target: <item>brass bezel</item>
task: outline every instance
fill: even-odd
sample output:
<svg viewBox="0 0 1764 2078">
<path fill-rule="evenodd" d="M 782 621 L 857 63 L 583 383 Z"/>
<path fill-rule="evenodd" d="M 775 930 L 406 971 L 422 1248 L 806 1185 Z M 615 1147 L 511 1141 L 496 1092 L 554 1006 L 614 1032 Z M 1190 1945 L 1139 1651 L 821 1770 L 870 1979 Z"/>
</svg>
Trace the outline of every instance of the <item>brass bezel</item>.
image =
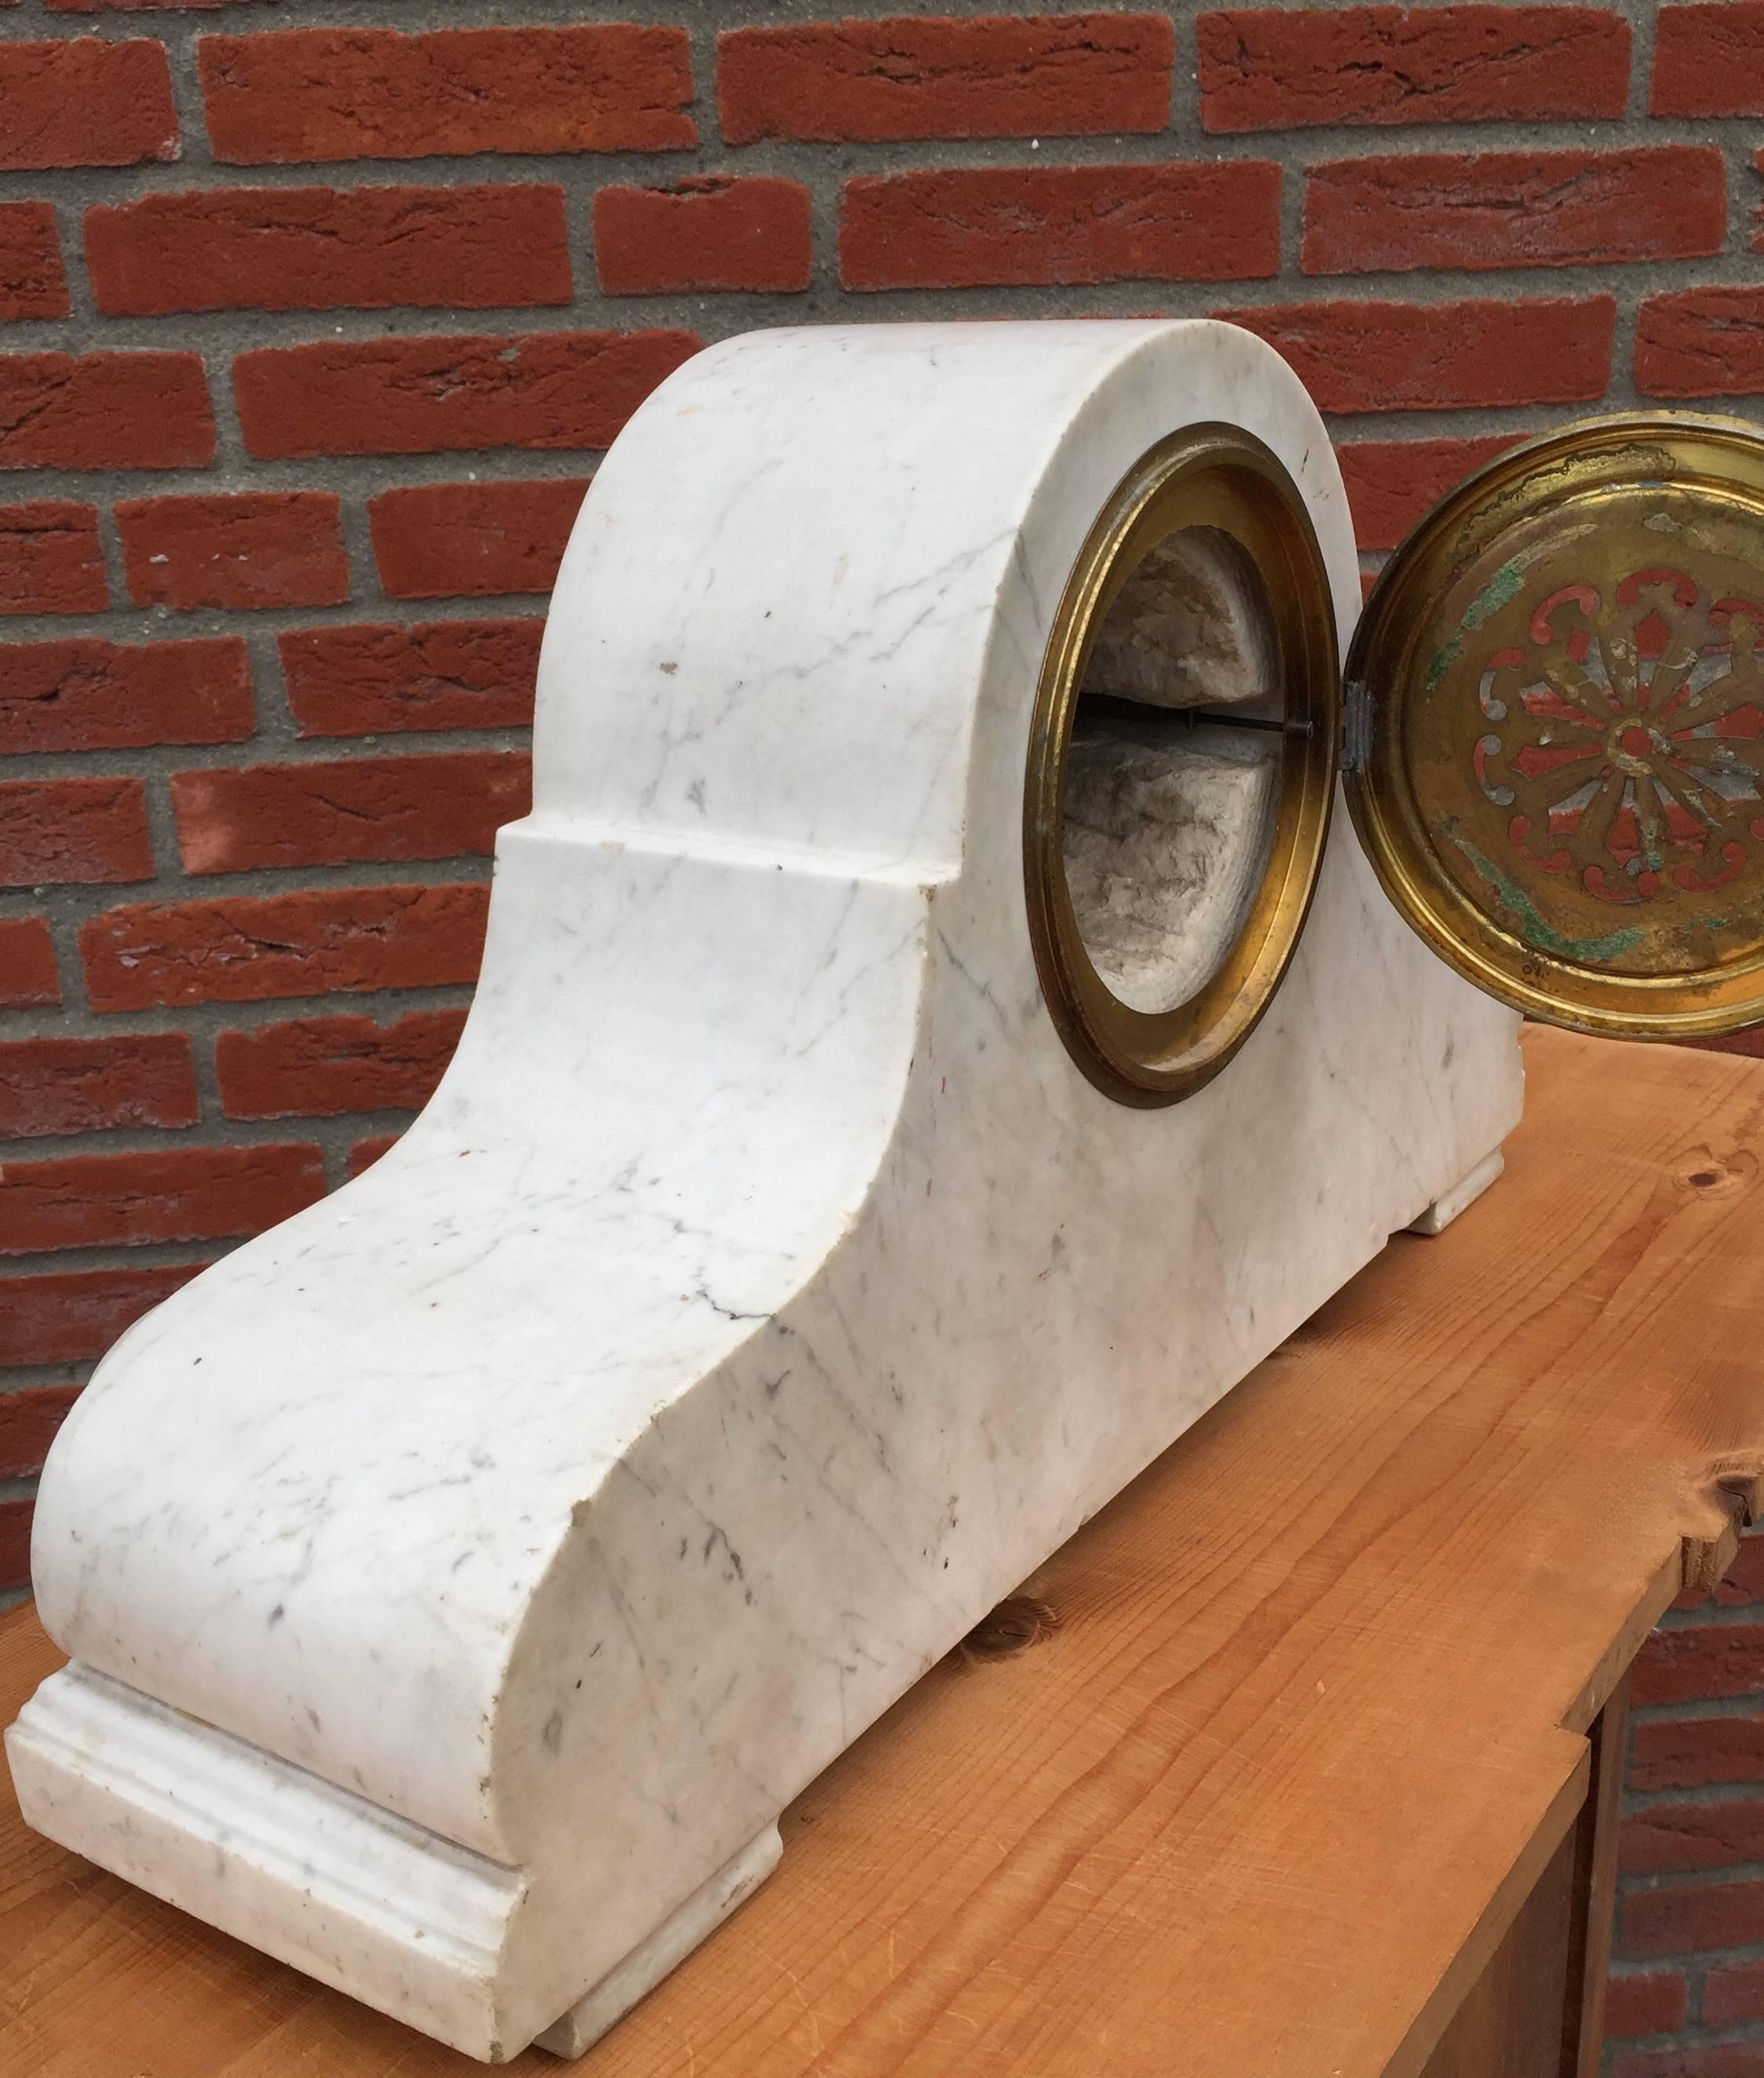
<svg viewBox="0 0 1764 2078">
<path fill-rule="evenodd" d="M 1262 1016 L 1295 953 L 1317 883 L 1332 807 L 1338 755 L 1341 695 L 1336 624 L 1327 573 L 1302 494 L 1271 449 L 1243 430 L 1207 424 L 1170 436 L 1148 451 L 1121 481 L 1088 536 L 1064 590 L 1047 643 L 1032 723 L 1024 795 L 1024 853 L 1028 919 L 1036 965 L 1050 1015 L 1074 1062 L 1098 1088 L 1122 1104 L 1149 1108 L 1174 1103 L 1199 1089 L 1226 1065 Z M 1238 937 L 1209 982 L 1186 1003 L 1163 1013 L 1141 1013 L 1116 998 L 1097 972 L 1082 942 L 1065 877 L 1062 837 L 1064 771 L 1074 716 L 1094 636 L 1128 576 L 1157 542 L 1191 525 L 1219 528 L 1236 537 L 1261 570 L 1274 615 L 1287 722 L 1275 825 L 1259 889 Z"/>
<path fill-rule="evenodd" d="M 1383 888 L 1400 914 L 1437 954 L 1473 984 L 1533 1019 L 1585 1033 L 1649 1041 L 1719 1036 L 1764 1020 L 1764 916 L 1758 916 L 1756 947 L 1712 966 L 1650 974 L 1623 974 L 1565 957 L 1498 924 L 1451 879 L 1436 854 L 1412 778 L 1411 752 L 1420 757 L 1470 750 L 1447 739 L 1461 724 L 1425 698 L 1426 663 L 1441 641 L 1438 608 L 1468 572 L 1500 554 L 1513 531 L 1561 507 L 1563 528 L 1603 517 L 1590 557 L 1599 571 L 1636 557 L 1632 510 L 1637 494 L 1688 490 L 1741 507 L 1764 533 L 1764 439 L 1743 424 L 1674 414 L 1643 414 L 1578 422 L 1493 461 L 1434 507 L 1401 545 L 1376 586 L 1351 646 L 1347 670 L 1349 699 L 1363 708 L 1351 729 L 1364 743 L 1346 759 L 1344 784 L 1352 821 Z"/>
</svg>

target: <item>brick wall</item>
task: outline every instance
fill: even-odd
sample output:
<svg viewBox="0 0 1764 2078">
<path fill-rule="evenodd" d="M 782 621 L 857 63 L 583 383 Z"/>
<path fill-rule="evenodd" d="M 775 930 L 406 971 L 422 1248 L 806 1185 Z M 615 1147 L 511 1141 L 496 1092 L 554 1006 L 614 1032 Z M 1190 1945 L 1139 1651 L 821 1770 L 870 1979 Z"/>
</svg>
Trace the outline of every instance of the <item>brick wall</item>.
<svg viewBox="0 0 1764 2078">
<path fill-rule="evenodd" d="M 1429 501 L 1506 440 L 1602 405 L 1684 400 L 1764 414 L 1764 0 L 1651 4 L 1054 10 L 703 0 L 0 0 L 0 467 L 11 472 L 0 531 L 0 1592 L 23 1579 L 32 1474 L 90 1364 L 129 1321 L 236 1240 L 332 1188 L 382 1150 L 430 1091 L 457 1035 L 480 950 L 490 832 L 523 806 L 525 736 L 544 592 L 594 458 L 643 395 L 701 340 L 778 322 L 1020 314 L 1230 314 L 1278 344 L 1335 417 L 1369 572 Z M 1764 2073 L 1763 1609 L 1754 1546 L 1736 1601 L 1674 1620 L 1645 1663 L 1614 2032 L 1625 2078 Z"/>
</svg>

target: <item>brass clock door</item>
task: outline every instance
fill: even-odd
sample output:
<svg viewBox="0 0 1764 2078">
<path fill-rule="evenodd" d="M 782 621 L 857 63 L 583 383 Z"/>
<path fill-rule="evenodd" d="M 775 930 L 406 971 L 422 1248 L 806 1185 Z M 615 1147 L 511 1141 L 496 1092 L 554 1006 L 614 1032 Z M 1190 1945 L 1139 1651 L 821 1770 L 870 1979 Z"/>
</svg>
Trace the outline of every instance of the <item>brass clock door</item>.
<svg viewBox="0 0 1764 2078">
<path fill-rule="evenodd" d="M 1718 1034 L 1764 1020 L 1764 436 L 1729 422 L 1659 415 L 1567 428 L 1499 458 L 1440 503 L 1401 547 L 1375 589 L 1348 658 L 1343 771 L 1352 820 L 1387 893 L 1423 938 L 1466 978 L 1533 1017 L 1583 1031 L 1652 1039 Z"/>
</svg>

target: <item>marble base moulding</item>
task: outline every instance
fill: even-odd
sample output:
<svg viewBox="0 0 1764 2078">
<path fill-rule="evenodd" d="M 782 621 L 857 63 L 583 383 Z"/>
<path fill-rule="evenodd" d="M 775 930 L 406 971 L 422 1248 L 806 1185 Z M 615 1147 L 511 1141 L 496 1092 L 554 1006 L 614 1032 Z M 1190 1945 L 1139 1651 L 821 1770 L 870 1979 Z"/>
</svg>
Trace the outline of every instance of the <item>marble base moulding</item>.
<svg viewBox="0 0 1764 2078">
<path fill-rule="evenodd" d="M 1307 499 L 1345 631 L 1360 584 L 1341 478 L 1317 412 L 1285 365 L 1251 336 L 1216 323 L 1091 323 L 789 330 L 736 338 L 687 363 L 637 413 L 599 469 L 565 556 L 541 657 L 532 814 L 501 832 L 484 974 L 458 1054 L 430 1107 L 373 1170 L 210 1269 L 123 1337 L 67 1421 L 43 1479 L 32 1560 L 42 1621 L 74 1662 L 38 1692 L 7 1740 L 25 1816 L 44 1833 L 307 1972 L 483 2059 L 504 2059 L 537 2037 L 573 2053 L 623 2011 L 765 1871 L 782 1808 L 1021 1579 L 1402 1229 L 1487 1165 L 1520 1109 L 1516 1020 L 1453 977 L 1398 921 L 1338 813 L 1309 920 L 1284 986 L 1228 1070 L 1185 1102 L 1145 1111 L 1110 1100 L 1078 1071 L 1043 1004 L 1024 911 L 1025 738 L 1050 616 L 1091 525 L 1135 460 L 1182 426 L 1224 421 L 1266 442 Z"/>
</svg>

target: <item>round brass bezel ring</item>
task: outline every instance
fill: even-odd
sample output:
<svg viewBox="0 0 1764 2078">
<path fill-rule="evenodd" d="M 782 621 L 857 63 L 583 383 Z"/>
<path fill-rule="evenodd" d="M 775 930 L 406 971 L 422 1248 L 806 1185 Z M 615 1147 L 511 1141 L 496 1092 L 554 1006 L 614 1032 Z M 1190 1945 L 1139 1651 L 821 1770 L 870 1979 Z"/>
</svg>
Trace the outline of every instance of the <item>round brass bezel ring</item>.
<svg viewBox="0 0 1764 2078">
<path fill-rule="evenodd" d="M 1336 623 L 1328 580 L 1303 498 L 1277 456 L 1250 433 L 1223 424 L 1203 424 L 1169 436 L 1146 453 L 1120 482 L 1086 540 L 1061 598 L 1045 654 L 1030 733 L 1024 796 L 1024 849 L 1027 906 L 1034 958 L 1047 1007 L 1069 1052 L 1090 1081 L 1117 1102 L 1143 1108 L 1170 1104 L 1198 1091 L 1226 1065 L 1263 1016 L 1292 958 L 1316 887 L 1332 808 L 1339 753 L 1341 696 Z M 1236 537 L 1260 570 L 1274 615 L 1287 723 L 1274 828 L 1257 891 L 1239 933 L 1209 981 L 1186 1001 L 1166 1012 L 1144 1013 L 1118 999 L 1098 973 L 1084 945 L 1067 885 L 1063 855 L 1063 779 L 1074 717 L 1095 636 L 1128 577 L 1158 542 L 1186 527 L 1216 528 Z"/>
</svg>

